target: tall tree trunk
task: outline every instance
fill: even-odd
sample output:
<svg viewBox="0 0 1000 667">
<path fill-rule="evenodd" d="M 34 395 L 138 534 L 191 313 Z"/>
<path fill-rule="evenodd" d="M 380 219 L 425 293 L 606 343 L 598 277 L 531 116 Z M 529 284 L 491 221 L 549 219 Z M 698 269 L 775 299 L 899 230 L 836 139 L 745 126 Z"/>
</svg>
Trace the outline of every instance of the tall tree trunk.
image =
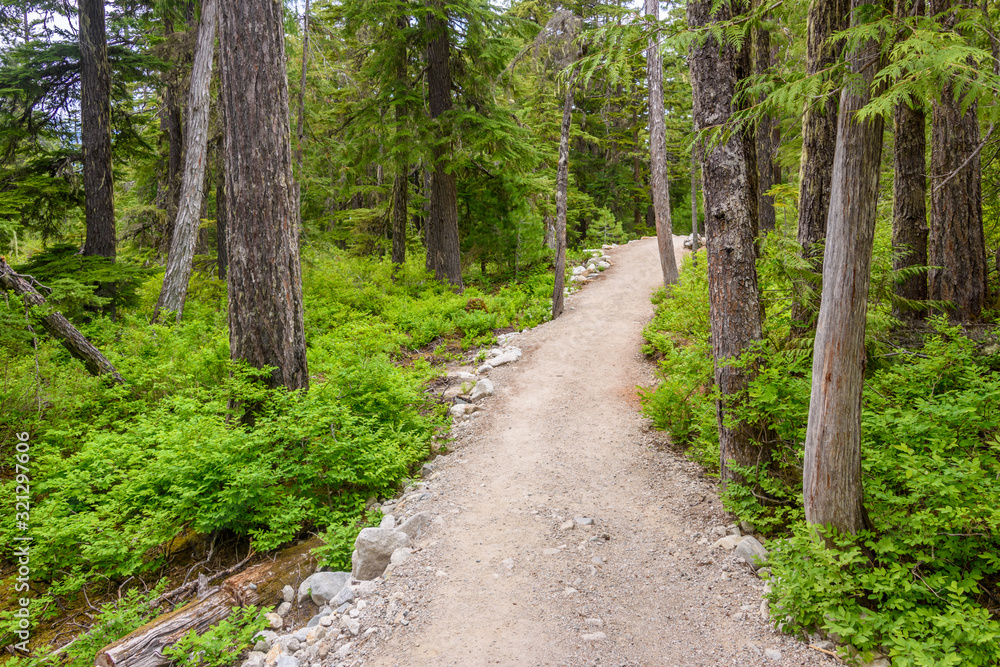
<svg viewBox="0 0 1000 667">
<path fill-rule="evenodd" d="M 246 361 L 253 367 L 274 367 L 270 384 L 295 389 L 309 387 L 303 319 L 301 276 L 289 138 L 288 99 L 282 4 L 267 0 L 222 0 L 220 7 L 220 75 L 225 124 L 225 155 L 229 245 L 228 293 L 231 358 Z"/>
<path fill-rule="evenodd" d="M 930 299 L 950 302 L 954 307 L 948 313 L 953 321 L 966 323 L 978 319 L 988 295 L 987 270 L 982 211 L 980 147 L 980 135 L 976 103 L 971 104 L 963 115 L 961 108 L 961 99 L 967 91 L 956 89 L 956 80 L 952 79 L 945 86 L 940 101 L 932 103 L 931 171 L 934 176 L 932 183 L 929 258 L 932 268 L 929 273 Z M 931 14 L 939 15 L 953 8 L 970 7 L 967 3 L 951 0 L 931 0 Z M 953 29 L 956 17 L 952 13 L 945 18 L 944 28 Z"/>
<path fill-rule="evenodd" d="M 717 416 L 720 440 L 720 465 L 723 480 L 740 480 L 729 463 L 750 466 L 770 462 L 770 452 L 754 442 L 752 425 L 734 419 L 732 411 L 753 374 L 752 369 L 737 367 L 733 362 L 762 337 L 758 282 L 755 264 L 756 255 L 753 211 L 757 191 L 751 187 L 743 137 L 733 136 L 726 141 L 702 146 L 701 160 L 713 354 L 715 361 L 715 378 L 719 393 Z M 736 81 L 735 62 L 738 56 L 730 45 L 720 46 L 713 37 L 693 45 L 689 61 L 693 90 L 693 115 L 696 131 L 724 125 L 731 116 Z M 688 23 L 693 28 L 702 28 L 731 18 L 727 5 L 722 5 L 715 14 L 711 14 L 712 0 L 697 0 L 688 3 Z"/>
<path fill-rule="evenodd" d="M 566 227 L 568 204 L 568 169 L 569 147 L 575 82 L 577 74 L 575 70 L 567 82 L 564 100 L 560 139 L 556 186 L 555 257 L 554 289 L 552 303 L 552 319 L 556 318 L 563 312 L 566 256 Z"/>
<path fill-rule="evenodd" d="M 806 521 L 819 526 L 832 525 L 837 531 L 855 533 L 869 523 L 863 507 L 860 442 L 862 394 L 865 362 L 864 340 L 884 124 L 881 115 L 864 122 L 855 121 L 855 114 L 880 92 L 871 90 L 874 73 L 879 71 L 879 45 L 872 40 L 849 55 L 850 68 L 863 76 L 861 85 L 845 87 L 841 95 L 824 259 L 822 294 L 815 338 L 809 415 L 806 436 L 803 486 Z M 854 11 L 867 0 L 854 0 Z"/>
<path fill-rule="evenodd" d="M 303 158 L 305 110 L 305 92 L 307 77 L 309 42 L 309 22 L 310 0 L 306 0 L 303 15 L 303 30 L 302 63 L 298 98 L 296 144 L 295 154 L 296 172 L 295 189 L 296 215 L 297 225 L 301 229 L 302 224 L 301 211 L 302 207 L 301 196 L 301 188 L 303 177 Z"/>
<path fill-rule="evenodd" d="M 740 136 L 743 143 L 743 152 L 746 165 L 746 174 L 751 194 L 749 203 L 753 233 L 756 238 L 760 230 L 759 223 L 758 196 L 759 187 L 756 130 L 753 126 L 748 124 L 740 131 Z M 733 64 L 733 69 L 736 79 L 735 83 L 738 102 L 737 107 L 741 110 L 747 109 L 754 103 L 744 92 L 745 81 L 754 75 L 752 52 L 752 39 L 746 39 L 735 53 Z M 733 0 L 733 7 L 732 11 L 736 14 L 745 14 L 751 6 L 752 0 Z M 758 246 L 755 242 L 755 251 Z"/>
<path fill-rule="evenodd" d="M 910 268 L 928 266 L 928 229 L 926 216 L 925 111 L 918 101 L 912 106 L 901 101 L 894 111 L 894 163 L 892 236 L 893 256 L 893 270 L 898 271 Z M 896 297 L 911 301 L 927 300 L 928 291 L 927 274 L 919 273 L 900 280 L 893 286 Z M 896 15 L 901 18 L 911 15 L 923 16 L 924 0 L 896 0 Z M 923 319 L 925 311 L 897 304 L 893 308 L 893 315 L 904 321 L 915 321 Z"/>
<path fill-rule="evenodd" d="M 216 235 L 218 276 L 220 280 L 226 279 L 228 263 L 228 248 L 227 221 L 228 211 L 225 184 L 226 176 L 225 163 L 221 150 L 219 156 L 219 171 L 216 186 Z"/>
<path fill-rule="evenodd" d="M 447 144 L 449 132 L 439 120 L 438 128 L 439 136 L 434 148 L 434 162 L 431 182 L 429 219 L 427 226 L 427 269 L 434 272 L 437 279 L 446 280 L 457 290 L 462 290 L 461 262 L 458 227 L 456 176 L 447 169 L 451 150 Z M 430 117 L 435 120 L 452 108 L 449 31 L 446 10 L 442 0 L 430 0 L 432 10 L 427 16 L 427 26 L 429 35 L 428 50 L 428 90 Z"/>
<path fill-rule="evenodd" d="M 164 280 L 154 314 L 156 320 L 161 309 L 175 313 L 177 321 L 181 320 L 193 262 L 205 189 L 204 184 L 207 162 L 207 151 L 210 108 L 210 88 L 215 47 L 216 16 L 217 0 L 204 0 L 198 30 L 188 103 L 185 144 L 187 148 L 182 183 L 182 192 L 170 247 Z"/>
<path fill-rule="evenodd" d="M 774 162 L 773 127 L 776 121 L 770 113 L 761 118 L 755 133 L 758 176 L 758 212 L 759 228 L 762 233 L 773 230 L 775 226 L 775 211 L 773 197 L 766 194 L 775 183 Z M 754 66 L 756 75 L 764 76 L 772 67 L 772 53 L 770 35 L 768 28 L 758 26 L 754 31 Z M 758 101 L 763 102 L 766 95 L 762 93 Z"/>
<path fill-rule="evenodd" d="M 654 35 L 648 39 L 646 57 L 647 82 L 649 98 L 649 116 L 651 183 L 659 256 L 665 286 L 678 283 L 678 271 L 673 246 L 672 227 L 666 157 L 666 144 L 662 76 L 662 60 L 658 46 L 657 39 Z M 645 0 L 645 15 L 659 22 L 659 0 Z"/>
<path fill-rule="evenodd" d="M 397 265 L 402 265 L 405 260 L 407 229 L 408 183 L 407 175 L 409 168 L 406 147 L 407 139 L 404 132 L 408 110 L 398 98 L 395 107 L 395 120 L 396 146 L 398 153 L 393 193 L 392 252 L 391 261 Z M 396 59 L 396 75 L 397 97 L 402 98 L 406 95 L 409 84 L 407 50 L 405 42 L 401 40 Z M 408 19 L 404 14 L 397 19 L 397 27 L 402 32 L 408 27 Z M 403 6 L 400 11 L 406 11 Z"/>
<path fill-rule="evenodd" d="M 79 36 L 81 59 L 81 135 L 83 151 L 83 176 L 85 200 L 86 237 L 83 254 L 114 259 L 116 255 L 116 240 L 111 141 L 110 112 L 111 71 L 108 59 L 104 1 L 100 0 L 79 0 Z"/>
<path fill-rule="evenodd" d="M 691 227 L 692 253 L 697 252 L 699 243 L 698 238 L 698 211 L 697 196 L 698 192 L 697 183 L 698 157 L 697 147 L 692 146 L 691 159 L 690 191 L 691 205 Z"/>
<path fill-rule="evenodd" d="M 181 85 L 182 77 L 178 74 L 183 56 L 179 56 L 172 69 L 163 76 L 166 83 L 163 94 L 163 106 L 160 112 L 160 127 L 167 139 L 167 168 L 165 180 L 161 185 L 163 189 L 157 203 L 164 210 L 166 224 L 158 252 L 165 255 L 169 253 L 180 197 L 183 160 L 183 134 L 181 110 L 182 102 Z M 166 10 L 163 18 L 164 33 L 168 38 L 175 33 L 171 10 Z"/>
<path fill-rule="evenodd" d="M 632 116 L 633 138 L 633 186 L 634 190 L 633 203 L 633 231 L 643 224 L 643 212 L 642 203 L 644 199 L 642 195 L 643 188 L 642 171 L 642 166 L 640 158 L 640 146 L 638 112 L 633 104 Z"/>
<path fill-rule="evenodd" d="M 822 272 L 822 242 L 825 238 L 830 196 L 831 178 L 837 135 L 839 96 L 835 91 L 820 100 L 806 104 L 803 120 L 803 142 L 800 165 L 799 211 L 797 239 L 802 249 L 803 257 L 811 262 L 817 274 Z M 807 21 L 807 41 L 806 74 L 813 77 L 835 64 L 841 58 L 842 42 L 829 39 L 836 33 L 848 27 L 850 0 L 810 0 Z M 803 297 L 792 305 L 793 332 L 801 334 L 811 329 L 817 300 Z M 799 285 L 799 292 L 808 292 L 808 285 Z"/>
</svg>

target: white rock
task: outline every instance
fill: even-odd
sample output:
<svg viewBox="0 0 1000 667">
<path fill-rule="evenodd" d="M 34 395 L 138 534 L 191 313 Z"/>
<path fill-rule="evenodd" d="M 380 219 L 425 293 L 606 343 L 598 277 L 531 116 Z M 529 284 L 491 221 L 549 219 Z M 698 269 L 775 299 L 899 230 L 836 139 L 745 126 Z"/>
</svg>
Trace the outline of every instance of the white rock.
<svg viewBox="0 0 1000 667">
<path fill-rule="evenodd" d="M 577 266 L 573 268 L 572 273 L 573 276 L 581 275 L 588 270 L 583 266 Z"/>
<path fill-rule="evenodd" d="M 561 523 L 558 530 L 564 531 L 571 530 L 574 526 L 573 520 L 568 520 Z"/>
<path fill-rule="evenodd" d="M 390 564 L 394 565 L 398 565 L 406 562 L 412 553 L 412 549 L 405 547 L 394 550 L 390 558 Z"/>
<path fill-rule="evenodd" d="M 258 651 L 251 651 L 244 662 L 242 663 L 242 667 L 262 667 L 265 663 L 265 653 Z"/>
<path fill-rule="evenodd" d="M 391 514 L 387 514 L 383 516 L 378 528 L 386 528 L 391 529 L 395 528 L 395 517 Z"/>
<path fill-rule="evenodd" d="M 584 621 L 585 625 L 595 627 L 599 627 L 597 628 L 603 627 L 603 620 L 599 618 L 586 618 Z"/>
<path fill-rule="evenodd" d="M 426 511 L 422 511 L 415 514 L 397 527 L 397 530 L 409 536 L 411 540 L 416 539 L 421 532 L 431 523 L 431 515 Z"/>
<path fill-rule="evenodd" d="M 281 616 L 277 614 L 272 612 L 265 615 L 265 618 L 268 622 L 270 628 L 275 629 L 279 629 L 283 626 L 284 622 Z"/>
<path fill-rule="evenodd" d="M 519 348 L 511 348 L 499 356 L 490 360 L 490 364 L 493 368 L 517 361 L 521 355 Z"/>
<path fill-rule="evenodd" d="M 600 631 L 592 633 L 587 633 L 580 636 L 583 641 L 599 641 L 603 640 L 607 638 L 607 635 L 603 632 Z"/>
<path fill-rule="evenodd" d="M 476 375 L 468 372 L 462 371 L 455 372 L 450 372 L 446 375 L 449 380 L 461 382 L 474 382 L 476 379 Z"/>
<path fill-rule="evenodd" d="M 298 590 L 298 601 L 309 596 L 318 607 L 326 604 L 340 592 L 351 580 L 351 573 L 343 572 L 316 572 L 301 583 Z"/>
<path fill-rule="evenodd" d="M 494 392 L 494 385 L 489 379 L 483 378 L 476 383 L 470 395 L 470 401 L 476 401 L 487 396 L 491 396 Z"/>
<path fill-rule="evenodd" d="M 351 635 L 356 636 L 360 633 L 360 621 L 356 618 L 348 616 L 342 619 L 341 625 L 351 633 Z"/>
<path fill-rule="evenodd" d="M 283 653 L 277 659 L 275 663 L 275 667 L 299 667 L 299 660 L 293 656 Z"/>
<path fill-rule="evenodd" d="M 747 535 L 740 540 L 735 549 L 735 555 L 744 558 L 751 566 L 755 571 L 767 562 L 768 552 L 758 540 L 752 536 Z"/>
<path fill-rule="evenodd" d="M 452 406 L 449 411 L 452 416 L 456 418 L 461 418 L 471 414 L 481 409 L 480 406 L 469 403 L 461 403 Z"/>
<path fill-rule="evenodd" d="M 290 602 L 282 602 L 275 611 L 278 615 L 283 617 L 288 614 L 291 609 L 292 605 Z"/>
<path fill-rule="evenodd" d="M 284 602 L 291 603 L 295 601 L 295 589 L 289 585 L 285 585 L 282 589 L 282 598 Z"/>
<path fill-rule="evenodd" d="M 493 367 L 490 363 L 485 363 L 477 368 L 477 373 L 480 374 L 488 373 Z"/>
<path fill-rule="evenodd" d="M 720 549 L 733 550 L 743 538 L 735 535 L 729 535 L 716 541 L 712 546 L 713 549 Z"/>
<path fill-rule="evenodd" d="M 344 658 L 349 655 L 353 647 L 351 643 L 349 642 L 340 647 L 336 652 L 336 656 L 340 658 Z"/>
<path fill-rule="evenodd" d="M 765 650 L 765 655 L 767 659 L 774 661 L 780 661 L 782 656 L 781 651 L 777 649 L 770 648 Z"/>
<path fill-rule="evenodd" d="M 365 528 L 359 534 L 355 543 L 355 550 L 352 556 L 352 575 L 354 579 L 363 580 L 369 580 L 377 578 L 382 575 L 390 561 L 393 551 L 399 548 L 408 546 L 410 539 L 408 534 L 396 530 L 381 528 Z"/>
</svg>

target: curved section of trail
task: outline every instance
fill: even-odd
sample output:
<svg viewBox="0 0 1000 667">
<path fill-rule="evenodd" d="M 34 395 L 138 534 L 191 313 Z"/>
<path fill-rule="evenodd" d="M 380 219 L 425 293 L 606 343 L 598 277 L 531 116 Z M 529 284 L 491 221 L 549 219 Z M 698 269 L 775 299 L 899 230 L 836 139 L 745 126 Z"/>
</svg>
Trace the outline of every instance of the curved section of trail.
<svg viewBox="0 0 1000 667">
<path fill-rule="evenodd" d="M 773 630 L 760 611 L 763 582 L 727 551 L 711 550 L 719 528 L 728 523 L 711 482 L 701 477 L 697 467 L 665 448 L 663 435 L 651 431 L 639 411 L 636 387 L 652 383 L 653 365 L 641 355 L 641 331 L 654 312 L 648 298 L 661 281 L 655 239 L 645 239 L 609 251 L 614 266 L 568 300 L 565 315 L 514 338 L 525 354 L 517 363 L 491 371 L 497 394 L 484 403 L 486 414 L 472 421 L 428 481 L 416 508 L 438 517 L 417 543 L 418 551 L 377 587 L 382 630 L 353 653 L 351 664 L 387 666 L 460 665 L 832 665 L 835 661 Z"/>
</svg>

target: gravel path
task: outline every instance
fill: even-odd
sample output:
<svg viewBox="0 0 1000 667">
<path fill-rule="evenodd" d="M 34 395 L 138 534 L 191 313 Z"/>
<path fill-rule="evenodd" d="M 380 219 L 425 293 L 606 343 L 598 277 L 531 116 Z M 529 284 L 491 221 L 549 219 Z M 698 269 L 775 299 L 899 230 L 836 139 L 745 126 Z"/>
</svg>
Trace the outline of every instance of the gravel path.
<svg viewBox="0 0 1000 667">
<path fill-rule="evenodd" d="M 614 266 L 570 298 L 564 316 L 513 338 L 525 353 L 519 362 L 490 372 L 497 393 L 484 402 L 485 414 L 470 421 L 420 491 L 397 505 L 405 513 L 423 509 L 438 517 L 417 543 L 416 553 L 385 580 L 367 586 L 375 602 L 362 613 L 366 625 L 380 628 L 352 652 L 350 664 L 376 666 L 468 665 L 612 665 L 671 666 L 832 665 L 838 662 L 774 630 L 761 612 L 763 582 L 728 552 L 710 548 L 730 521 L 723 512 L 713 481 L 702 477 L 698 467 L 664 447 L 664 436 L 651 430 L 639 411 L 636 386 L 652 384 L 654 367 L 641 353 L 641 331 L 653 312 L 648 298 L 660 279 L 655 239 L 646 239 L 608 251 Z M 593 526 L 580 525 L 574 518 L 593 519 Z"/>
</svg>

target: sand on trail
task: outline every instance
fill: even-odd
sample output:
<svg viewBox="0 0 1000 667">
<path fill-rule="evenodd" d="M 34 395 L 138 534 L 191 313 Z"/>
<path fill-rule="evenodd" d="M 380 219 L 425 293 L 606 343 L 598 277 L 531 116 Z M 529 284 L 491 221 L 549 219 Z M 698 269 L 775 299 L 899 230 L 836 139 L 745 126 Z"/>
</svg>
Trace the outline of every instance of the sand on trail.
<svg viewBox="0 0 1000 667">
<path fill-rule="evenodd" d="M 438 518 L 420 539 L 416 553 L 381 584 L 379 593 L 401 610 L 396 619 L 383 619 L 379 633 L 355 649 L 349 663 L 374 666 L 473 665 L 832 665 L 838 662 L 792 638 L 777 633 L 761 613 L 762 581 L 728 551 L 711 549 L 718 536 L 711 531 L 731 523 L 718 500 L 715 482 L 702 476 L 700 468 L 668 448 L 664 434 L 653 431 L 640 412 L 637 387 L 653 384 L 655 367 L 642 353 L 642 330 L 654 313 L 649 297 L 661 281 L 655 239 L 645 239 L 607 251 L 614 265 L 570 298 L 563 316 L 513 338 L 525 353 L 517 363 L 490 371 L 497 393 L 483 403 L 486 412 L 461 429 L 449 455 L 437 459 L 438 468 L 409 509 L 427 510 Z M 567 523 L 577 517 L 594 519 L 591 527 Z M 679 258 L 683 237 L 674 237 Z"/>
</svg>

